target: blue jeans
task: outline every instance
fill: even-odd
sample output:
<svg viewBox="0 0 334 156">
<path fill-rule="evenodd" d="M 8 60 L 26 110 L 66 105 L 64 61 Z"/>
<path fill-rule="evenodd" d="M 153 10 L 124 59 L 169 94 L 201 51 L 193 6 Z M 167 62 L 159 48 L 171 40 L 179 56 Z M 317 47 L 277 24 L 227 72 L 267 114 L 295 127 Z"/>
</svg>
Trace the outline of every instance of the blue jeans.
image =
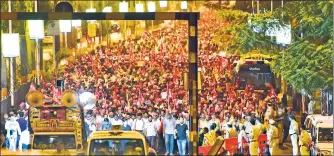
<svg viewBox="0 0 334 156">
<path fill-rule="evenodd" d="M 178 149 L 179 151 L 179 155 L 184 156 L 186 151 L 186 146 L 187 140 L 185 139 L 183 140 L 177 140 Z"/>
<path fill-rule="evenodd" d="M 149 145 L 152 149 L 153 148 L 155 147 L 155 143 L 154 145 L 155 141 L 155 136 L 147 136 L 147 141 L 148 139 Z"/>
<path fill-rule="evenodd" d="M 174 134 L 165 134 L 165 138 L 166 152 L 172 154 L 173 152 L 173 150 L 174 146 L 173 148 L 174 144 Z"/>
</svg>

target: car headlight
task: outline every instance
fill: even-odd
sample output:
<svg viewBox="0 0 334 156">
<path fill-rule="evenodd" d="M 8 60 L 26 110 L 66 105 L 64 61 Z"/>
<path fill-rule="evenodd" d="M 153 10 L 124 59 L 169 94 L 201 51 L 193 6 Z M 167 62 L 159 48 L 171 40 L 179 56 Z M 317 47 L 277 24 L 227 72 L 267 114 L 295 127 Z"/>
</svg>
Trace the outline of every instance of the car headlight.
<svg viewBox="0 0 334 156">
<path fill-rule="evenodd" d="M 332 152 L 331 151 L 323 150 L 322 152 L 321 150 L 321 155 L 327 156 L 332 155 Z"/>
</svg>

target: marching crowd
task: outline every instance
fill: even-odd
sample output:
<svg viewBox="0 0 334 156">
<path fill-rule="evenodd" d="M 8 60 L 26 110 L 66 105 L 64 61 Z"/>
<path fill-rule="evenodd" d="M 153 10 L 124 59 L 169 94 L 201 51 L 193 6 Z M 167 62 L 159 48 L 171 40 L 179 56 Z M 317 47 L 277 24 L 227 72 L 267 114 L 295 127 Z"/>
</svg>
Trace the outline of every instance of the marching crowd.
<svg viewBox="0 0 334 156">
<path fill-rule="evenodd" d="M 65 86 L 65 90 L 69 89 L 77 91 L 80 94 L 87 91 L 93 93 L 97 98 L 97 102 L 95 108 L 89 111 L 85 111 L 85 125 L 88 135 L 93 131 L 106 130 L 110 130 L 113 124 L 122 124 L 124 130 L 135 130 L 145 135 L 150 144 L 155 150 L 169 154 L 177 153 L 176 148 L 182 156 L 189 152 L 189 117 L 188 92 L 184 90 L 183 83 L 182 73 L 187 72 L 188 67 L 187 34 L 187 23 L 175 23 L 174 27 L 173 25 L 151 33 L 144 33 L 140 39 L 127 39 L 118 43 L 105 47 L 98 47 L 87 54 L 81 56 L 74 61 L 68 63 L 63 74 Z M 213 89 L 212 84 L 219 86 L 210 76 L 214 76 L 218 79 L 225 71 L 232 71 L 232 67 L 221 68 L 222 64 L 232 60 L 218 55 L 217 50 L 217 46 L 209 42 L 214 36 L 211 32 L 222 27 L 225 23 L 215 19 L 215 12 L 205 12 L 202 19 L 199 24 L 199 40 L 200 64 L 205 79 L 203 83 L 204 87 L 207 86 L 207 93 L 201 93 L 200 96 L 207 100 Z M 50 84 L 45 84 L 44 94 L 57 103 L 61 94 L 59 90 L 54 90 L 54 85 Z"/>
<path fill-rule="evenodd" d="M 98 47 L 90 52 L 81 56 L 74 61 L 68 63 L 62 77 L 65 83 L 65 90 L 70 89 L 75 90 L 79 94 L 87 91 L 93 93 L 98 98 L 94 110 L 85 110 L 85 128 L 87 137 L 92 131 L 111 130 L 113 125 L 122 125 L 123 130 L 140 132 L 146 137 L 151 147 L 160 152 L 164 152 L 168 155 L 177 154 L 184 155 L 189 153 L 189 114 L 188 93 L 183 87 L 182 73 L 187 72 L 188 68 L 187 33 L 187 23 L 174 23 L 176 24 L 151 33 L 144 33 L 140 39 L 129 39 L 104 47 Z M 283 143 L 290 133 L 294 148 L 298 139 L 293 136 L 298 133 L 298 127 L 291 109 L 284 108 L 284 99 L 270 84 L 264 92 L 256 92 L 251 85 L 247 85 L 245 91 L 237 93 L 238 83 L 232 83 L 231 78 L 235 67 L 233 63 L 238 60 L 239 56 L 223 56 L 218 53 L 217 46 L 210 42 L 214 35 L 214 31 L 224 26 L 225 22 L 215 19 L 215 11 L 201 13 L 201 19 L 199 23 L 199 64 L 203 78 L 202 89 L 199 93 L 200 98 L 198 111 L 199 115 L 200 146 L 212 146 L 219 135 L 225 138 L 237 137 L 240 151 L 248 151 L 252 155 L 258 155 L 258 145 L 257 140 L 261 134 L 267 133 L 270 154 L 275 155 L 279 144 Z M 54 89 L 54 84 L 49 83 L 44 86 L 43 93 L 54 102 L 59 102 L 61 91 Z M 18 133 L 27 128 L 20 123 Z M 249 143 L 249 147 L 244 147 L 243 140 Z M 19 113 L 21 119 L 25 114 Z M 284 132 L 284 136 L 279 135 Z"/>
</svg>

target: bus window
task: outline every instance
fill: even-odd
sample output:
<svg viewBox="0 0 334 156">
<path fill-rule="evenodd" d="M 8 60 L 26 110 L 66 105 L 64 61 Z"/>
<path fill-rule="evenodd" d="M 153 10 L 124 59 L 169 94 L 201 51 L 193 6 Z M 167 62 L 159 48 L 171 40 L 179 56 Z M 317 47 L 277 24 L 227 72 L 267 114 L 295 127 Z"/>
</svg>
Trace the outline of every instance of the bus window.
<svg viewBox="0 0 334 156">
<path fill-rule="evenodd" d="M 244 90 L 247 84 L 249 84 L 253 85 L 255 90 L 264 90 L 266 87 L 265 83 L 269 83 L 273 85 L 274 88 L 275 86 L 275 79 L 274 75 L 271 71 L 270 66 L 266 64 L 244 64 L 239 66 L 239 69 L 235 79 L 236 80 L 238 76 L 239 78 L 239 90 Z"/>
</svg>

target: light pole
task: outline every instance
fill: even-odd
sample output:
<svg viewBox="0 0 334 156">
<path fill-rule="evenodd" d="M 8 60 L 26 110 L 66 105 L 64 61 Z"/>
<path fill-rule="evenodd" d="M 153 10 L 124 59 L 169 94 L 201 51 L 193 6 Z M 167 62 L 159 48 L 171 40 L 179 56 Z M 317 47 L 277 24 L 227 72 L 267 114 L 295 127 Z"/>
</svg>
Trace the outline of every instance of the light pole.
<svg viewBox="0 0 334 156">
<path fill-rule="evenodd" d="M 122 1 L 124 2 L 120 2 L 119 5 L 119 11 L 122 12 L 128 12 L 128 2 Z M 125 41 L 127 30 L 127 25 L 126 20 L 123 20 L 124 26 L 125 27 L 124 30 L 124 38 L 123 38 Z"/>
<path fill-rule="evenodd" d="M 148 12 L 155 12 L 156 11 L 155 2 L 148 2 Z M 152 20 L 151 32 L 152 31 L 153 33 L 153 25 L 154 27 L 153 21 L 155 20 Z"/>
<path fill-rule="evenodd" d="M 11 68 L 10 66 L 10 85 L 11 101 L 11 106 L 14 106 L 14 90 L 15 84 L 14 80 L 15 82 L 14 75 L 14 57 L 11 57 L 10 60 L 11 63 L 10 64 Z M 13 21 L 9 20 L 9 33 L 12 33 L 12 22 Z M 11 0 L 9 0 L 8 3 L 8 11 L 11 12 Z"/>
</svg>

